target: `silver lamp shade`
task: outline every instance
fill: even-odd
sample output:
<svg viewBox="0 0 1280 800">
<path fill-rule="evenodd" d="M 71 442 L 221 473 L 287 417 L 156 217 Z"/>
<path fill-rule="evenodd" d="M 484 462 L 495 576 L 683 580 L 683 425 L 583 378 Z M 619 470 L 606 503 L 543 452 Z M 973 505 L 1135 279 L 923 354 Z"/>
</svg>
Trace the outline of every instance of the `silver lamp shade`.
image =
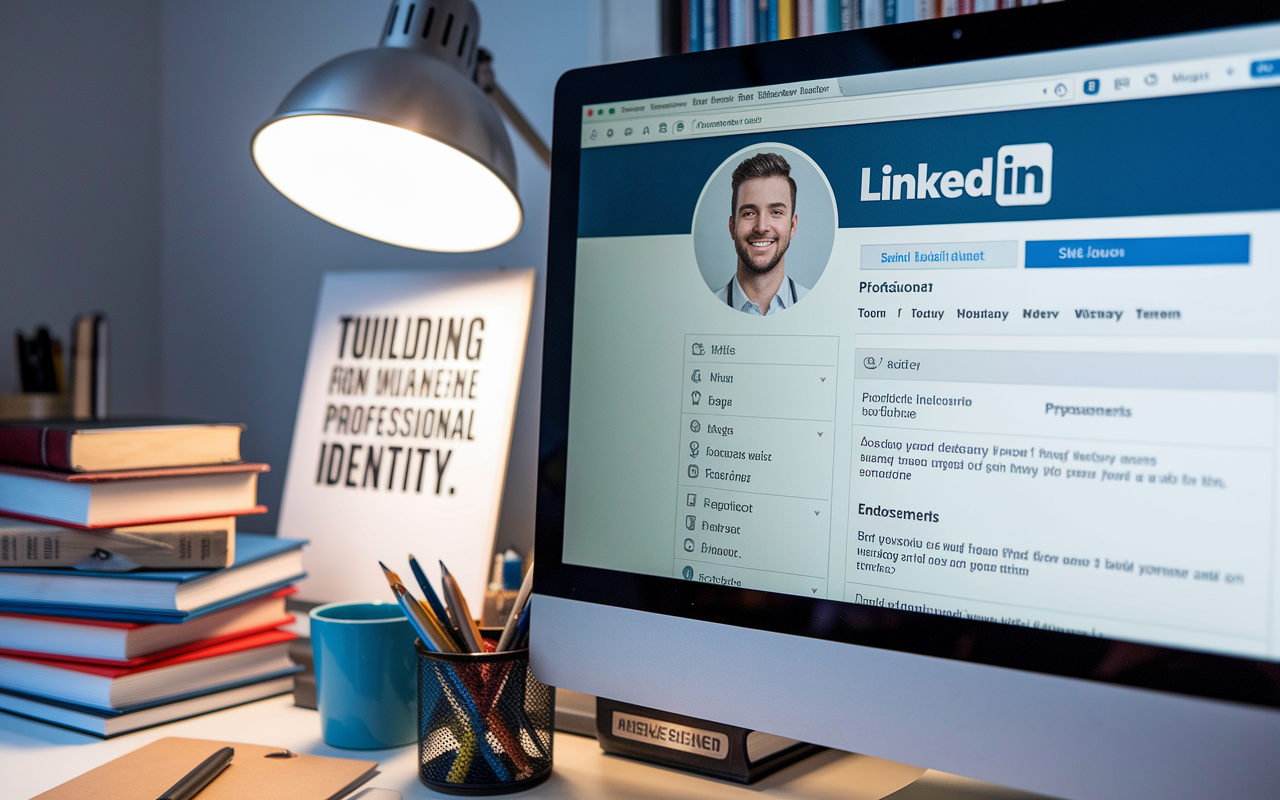
<svg viewBox="0 0 1280 800">
<path fill-rule="evenodd" d="M 393 3 L 380 47 L 343 55 L 317 68 L 292 90 L 271 118 L 256 131 L 252 144 L 253 159 L 266 179 L 290 200 L 333 224 L 374 239 L 409 248 L 448 252 L 465 252 L 492 248 L 513 238 L 523 224 L 513 148 L 497 108 L 473 80 L 480 20 L 471 0 L 430 0 L 424 3 Z"/>
</svg>

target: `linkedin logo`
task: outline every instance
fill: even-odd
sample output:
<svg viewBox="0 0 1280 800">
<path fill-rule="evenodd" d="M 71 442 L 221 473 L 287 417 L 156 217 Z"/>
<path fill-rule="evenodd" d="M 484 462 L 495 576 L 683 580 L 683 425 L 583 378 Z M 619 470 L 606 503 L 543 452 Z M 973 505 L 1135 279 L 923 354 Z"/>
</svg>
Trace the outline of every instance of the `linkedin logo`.
<svg viewBox="0 0 1280 800">
<path fill-rule="evenodd" d="M 1005 145 L 999 149 L 996 160 L 997 168 L 995 200 L 1001 206 L 1046 205 L 1051 199 L 1053 147 L 1048 143 Z"/>
</svg>

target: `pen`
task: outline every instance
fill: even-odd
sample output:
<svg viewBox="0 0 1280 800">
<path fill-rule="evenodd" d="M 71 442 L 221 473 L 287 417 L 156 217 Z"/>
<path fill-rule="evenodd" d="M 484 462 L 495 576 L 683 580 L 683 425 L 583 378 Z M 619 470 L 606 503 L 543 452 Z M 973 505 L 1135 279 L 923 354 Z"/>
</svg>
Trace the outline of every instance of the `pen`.
<svg viewBox="0 0 1280 800">
<path fill-rule="evenodd" d="M 464 652 L 453 641 L 452 637 L 447 634 L 428 609 L 421 605 L 404 587 L 397 574 L 379 562 L 392 591 L 410 623 L 418 633 L 425 646 L 437 652 L 457 653 Z"/>
<path fill-rule="evenodd" d="M 158 798 L 158 800 L 189 800 L 196 795 L 228 767 L 234 754 L 234 749 L 230 747 L 224 747 L 208 757 Z"/>
<path fill-rule="evenodd" d="M 409 553 L 408 561 L 415 578 L 423 592 L 425 599 L 438 619 L 443 622 L 448 619 L 446 610 L 415 557 Z"/>
<path fill-rule="evenodd" d="M 459 630 L 467 647 L 471 653 L 485 653 L 481 635 L 479 630 L 471 616 L 469 609 L 456 581 L 442 561 L 440 562 L 442 586 L 449 609 L 452 613 L 454 624 Z"/>
<path fill-rule="evenodd" d="M 410 566 L 419 585 L 423 591 L 425 601 L 441 628 L 450 636 L 461 652 L 466 652 L 468 649 L 460 631 L 455 628 L 451 622 L 447 611 L 415 557 L 410 553 L 408 557 Z"/>
<path fill-rule="evenodd" d="M 503 652 L 513 648 L 515 631 L 520 617 L 531 593 L 533 572 L 533 566 L 531 562 L 524 578 L 503 630 L 496 649 L 497 652 Z"/>
<path fill-rule="evenodd" d="M 520 616 L 513 639 L 511 646 L 512 650 L 522 649 L 527 646 L 529 634 L 530 614 L 531 604 L 526 604 Z"/>
</svg>

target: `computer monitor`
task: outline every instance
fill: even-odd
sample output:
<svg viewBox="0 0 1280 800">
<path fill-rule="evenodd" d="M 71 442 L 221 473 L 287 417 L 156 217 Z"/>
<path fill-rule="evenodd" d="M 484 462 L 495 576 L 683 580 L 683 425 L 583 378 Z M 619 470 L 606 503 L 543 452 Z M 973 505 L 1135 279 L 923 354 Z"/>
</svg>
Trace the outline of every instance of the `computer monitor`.
<svg viewBox="0 0 1280 800">
<path fill-rule="evenodd" d="M 1277 534 L 1277 397 L 1280 348 L 1280 11 L 1273 3 L 1070 2 L 580 70 L 564 75 L 556 91 L 532 657 L 536 675 L 554 685 L 1068 798 L 1280 796 L 1280 550 Z"/>
</svg>

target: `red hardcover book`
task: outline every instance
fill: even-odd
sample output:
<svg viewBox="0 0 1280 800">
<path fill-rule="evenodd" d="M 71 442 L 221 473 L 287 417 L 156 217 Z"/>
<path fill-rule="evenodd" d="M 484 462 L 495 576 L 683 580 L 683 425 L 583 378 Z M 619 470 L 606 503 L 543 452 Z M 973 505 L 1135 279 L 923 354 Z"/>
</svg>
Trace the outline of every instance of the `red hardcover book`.
<svg viewBox="0 0 1280 800">
<path fill-rule="evenodd" d="M 287 652 L 289 643 L 298 637 L 294 634 L 276 629 L 241 637 L 162 660 L 133 667 L 108 666 L 23 657 L 0 656 L 0 689 L 35 695 L 60 701 L 101 708 L 121 708 L 181 696 L 283 672 L 293 667 Z"/>
<path fill-rule="evenodd" d="M 251 634 L 273 629 L 292 622 L 294 618 L 285 609 L 285 598 L 297 591 L 292 586 L 184 623 L 133 623 L 77 618 L 0 613 L 0 655 L 4 655 L 129 667 L 166 659 Z"/>
<path fill-rule="evenodd" d="M 87 473 L 75 473 L 0 464 L 0 514 L 85 529 L 128 526 L 191 519 L 261 513 L 267 510 L 256 503 L 257 475 L 270 470 L 267 464 L 242 463 L 224 465 Z"/>
</svg>

